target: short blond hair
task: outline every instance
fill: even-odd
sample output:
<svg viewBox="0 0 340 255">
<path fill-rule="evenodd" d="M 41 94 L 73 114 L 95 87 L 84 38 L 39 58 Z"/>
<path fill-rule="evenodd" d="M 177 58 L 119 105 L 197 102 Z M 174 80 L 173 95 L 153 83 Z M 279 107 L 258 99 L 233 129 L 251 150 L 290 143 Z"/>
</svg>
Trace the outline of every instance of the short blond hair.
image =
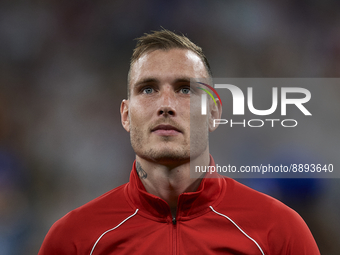
<svg viewBox="0 0 340 255">
<path fill-rule="evenodd" d="M 153 31 L 150 33 L 145 33 L 142 37 L 136 38 L 137 42 L 136 47 L 134 48 L 132 56 L 130 62 L 130 69 L 128 75 L 128 95 L 129 97 L 130 77 L 130 73 L 133 65 L 141 56 L 147 52 L 159 49 L 163 50 L 176 49 L 185 49 L 190 50 L 197 54 L 200 58 L 204 64 L 209 75 L 212 76 L 212 74 L 208 60 L 203 52 L 202 48 L 193 43 L 190 39 L 182 34 L 182 35 L 173 32 L 166 29 L 163 29 L 159 31 Z"/>
</svg>

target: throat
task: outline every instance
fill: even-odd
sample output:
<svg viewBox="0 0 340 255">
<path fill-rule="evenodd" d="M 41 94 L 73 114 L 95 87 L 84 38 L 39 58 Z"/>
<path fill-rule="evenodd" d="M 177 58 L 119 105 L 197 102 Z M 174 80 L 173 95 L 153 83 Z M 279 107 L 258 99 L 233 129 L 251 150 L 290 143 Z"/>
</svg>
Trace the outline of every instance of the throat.
<svg viewBox="0 0 340 255">
<path fill-rule="evenodd" d="M 170 208 L 172 217 L 174 219 L 176 219 L 177 209 L 177 207 L 173 207 L 175 208 Z"/>
<path fill-rule="evenodd" d="M 147 192 L 160 198 L 167 202 L 170 208 L 172 217 L 176 217 L 178 199 L 181 194 L 189 192 L 195 192 L 199 186 L 201 182 L 202 178 L 190 178 L 190 163 L 175 167 L 171 167 L 152 163 L 143 159 L 137 158 L 136 165 L 136 171 Z"/>
</svg>

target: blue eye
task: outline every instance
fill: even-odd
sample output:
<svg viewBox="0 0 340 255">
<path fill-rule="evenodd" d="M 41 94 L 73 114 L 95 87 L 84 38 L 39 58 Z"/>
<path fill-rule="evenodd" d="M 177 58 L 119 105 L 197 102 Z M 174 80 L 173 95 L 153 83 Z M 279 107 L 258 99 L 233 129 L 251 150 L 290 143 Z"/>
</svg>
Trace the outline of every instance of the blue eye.
<svg viewBox="0 0 340 255">
<path fill-rule="evenodd" d="M 148 87 L 146 88 L 141 91 L 145 94 L 150 94 L 155 90 L 152 88 Z"/>
<path fill-rule="evenodd" d="M 181 90 L 180 91 L 184 94 L 190 94 L 191 91 L 190 88 L 181 88 Z"/>
</svg>

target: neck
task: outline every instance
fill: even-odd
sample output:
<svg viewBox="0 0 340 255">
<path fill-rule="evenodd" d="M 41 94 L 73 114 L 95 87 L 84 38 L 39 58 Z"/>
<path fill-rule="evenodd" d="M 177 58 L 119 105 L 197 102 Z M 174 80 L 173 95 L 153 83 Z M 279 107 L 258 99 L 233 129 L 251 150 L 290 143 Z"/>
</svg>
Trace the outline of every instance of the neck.
<svg viewBox="0 0 340 255">
<path fill-rule="evenodd" d="M 190 162 L 192 166 L 199 165 L 209 165 L 209 152 L 207 151 L 203 153 L 203 154 L 196 158 L 179 165 L 166 165 L 144 159 L 136 155 L 136 168 L 139 176 L 147 192 L 163 199 L 168 203 L 173 217 L 176 215 L 178 198 L 180 194 L 187 192 L 195 192 L 201 183 L 201 174 L 194 176 L 190 176 Z"/>
</svg>

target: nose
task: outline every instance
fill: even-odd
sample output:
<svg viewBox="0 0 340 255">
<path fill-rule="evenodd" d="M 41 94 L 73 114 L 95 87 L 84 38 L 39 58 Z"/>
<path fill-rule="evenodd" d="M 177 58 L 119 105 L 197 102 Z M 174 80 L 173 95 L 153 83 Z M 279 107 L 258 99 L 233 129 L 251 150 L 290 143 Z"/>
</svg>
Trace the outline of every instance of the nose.
<svg viewBox="0 0 340 255">
<path fill-rule="evenodd" d="M 176 106 L 176 102 L 175 91 L 174 91 L 170 88 L 168 87 L 162 91 L 160 97 L 160 103 L 158 108 L 157 111 L 158 116 L 165 116 L 163 117 L 170 116 L 176 116 L 176 112 L 175 108 Z"/>
</svg>

